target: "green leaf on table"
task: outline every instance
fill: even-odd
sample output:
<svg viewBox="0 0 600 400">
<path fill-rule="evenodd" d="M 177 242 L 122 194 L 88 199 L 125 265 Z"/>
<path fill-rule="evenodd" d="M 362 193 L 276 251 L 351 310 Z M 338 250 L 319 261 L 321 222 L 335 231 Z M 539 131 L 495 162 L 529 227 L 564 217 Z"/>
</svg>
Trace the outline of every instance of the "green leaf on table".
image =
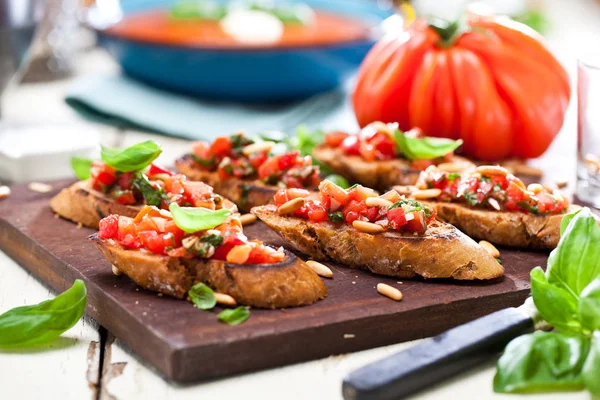
<svg viewBox="0 0 600 400">
<path fill-rule="evenodd" d="M 587 390 L 592 393 L 596 397 L 600 397 L 600 332 L 596 332 L 593 338 L 590 350 L 583 368 L 583 379 Z"/>
<path fill-rule="evenodd" d="M 103 162 L 121 172 L 134 171 L 139 171 L 145 168 L 149 165 L 161 154 L 162 150 L 160 145 L 153 141 L 145 141 L 129 147 L 123 150 L 110 148 L 102 146 L 101 151 L 101 157 Z"/>
<path fill-rule="evenodd" d="M 494 378 L 494 392 L 499 393 L 525 393 L 580 390 L 584 388 L 584 380 L 582 374 L 582 370 L 590 349 L 590 339 L 582 336 L 569 336 L 564 334 L 552 332 L 534 332 L 536 333 L 520 336 L 510 342 L 498 362 L 497 372 Z"/>
<path fill-rule="evenodd" d="M 196 19 L 213 20 L 219 20 L 225 17 L 227 13 L 227 7 L 216 2 L 204 0 L 205 1 L 193 0 L 185 0 L 175 3 L 170 9 L 170 17 L 176 19 L 192 20 Z"/>
<path fill-rule="evenodd" d="M 240 306 L 234 309 L 226 309 L 218 314 L 218 319 L 221 321 L 230 325 L 237 325 L 242 323 L 247 320 L 250 316 L 250 312 L 248 308 L 244 306 Z"/>
<path fill-rule="evenodd" d="M 344 189 L 349 189 L 350 185 L 347 179 L 339 175 L 335 174 L 331 174 L 326 177 L 325 180 L 328 180 L 340 187 Z"/>
<path fill-rule="evenodd" d="M 209 310 L 215 307 L 216 303 L 216 299 L 214 293 L 212 289 L 206 285 L 202 283 L 198 283 L 191 288 L 188 292 L 188 295 L 196 307 L 203 310 Z"/>
<path fill-rule="evenodd" d="M 227 209 L 212 210 L 199 207 L 181 207 L 176 203 L 170 203 L 169 208 L 176 225 L 181 229 L 187 233 L 193 233 L 214 228 L 224 223 L 231 214 L 231 211 Z"/>
<path fill-rule="evenodd" d="M 432 159 L 441 157 L 457 149 L 463 143 L 462 140 L 455 140 L 444 138 L 426 137 L 418 138 L 407 136 L 401 130 L 395 129 L 394 136 L 396 144 L 401 153 L 409 160 L 422 159 Z"/>
<path fill-rule="evenodd" d="M 90 178 L 91 174 L 91 168 L 93 160 L 85 158 L 73 156 L 70 161 L 72 168 L 76 176 L 80 180 L 86 180 Z"/>
<path fill-rule="evenodd" d="M 579 301 L 579 318 L 584 329 L 591 331 L 595 330 L 600 331 L 600 277 L 598 277 L 589 284 L 581 293 Z"/>
<path fill-rule="evenodd" d="M 85 284 L 80 280 L 76 280 L 72 287 L 53 299 L 42 302 L 36 305 L 16 307 L 0 315 L 0 348 L 12 348 L 25 347 L 50 341 L 58 337 L 77 323 L 82 316 L 86 306 L 87 294 Z"/>
</svg>

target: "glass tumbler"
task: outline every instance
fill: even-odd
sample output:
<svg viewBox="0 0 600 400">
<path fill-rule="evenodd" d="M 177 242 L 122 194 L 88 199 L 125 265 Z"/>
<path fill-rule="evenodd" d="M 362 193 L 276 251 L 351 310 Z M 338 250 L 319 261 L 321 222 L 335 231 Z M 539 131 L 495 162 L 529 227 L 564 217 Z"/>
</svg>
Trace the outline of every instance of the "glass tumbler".
<svg viewBox="0 0 600 400">
<path fill-rule="evenodd" d="M 600 209 L 600 54 L 580 59 L 578 63 L 578 152 L 577 175 L 577 187 L 576 192 L 579 199 L 595 207 Z"/>
</svg>

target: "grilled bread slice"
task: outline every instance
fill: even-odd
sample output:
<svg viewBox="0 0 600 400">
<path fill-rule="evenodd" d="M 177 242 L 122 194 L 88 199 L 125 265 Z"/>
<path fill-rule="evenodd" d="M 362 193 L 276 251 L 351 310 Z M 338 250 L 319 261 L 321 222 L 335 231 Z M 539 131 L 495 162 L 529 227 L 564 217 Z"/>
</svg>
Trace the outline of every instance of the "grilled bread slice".
<svg viewBox="0 0 600 400">
<path fill-rule="evenodd" d="M 111 239 L 99 239 L 95 234 L 89 238 L 94 241 L 98 248 L 111 263 L 143 288 L 179 298 L 185 298 L 190 288 L 195 284 L 201 282 L 206 284 L 217 292 L 228 294 L 241 304 L 262 308 L 283 308 L 311 304 L 327 296 L 327 290 L 321 279 L 301 260 L 291 253 L 286 251 L 286 259 L 280 264 L 233 264 L 215 260 L 177 258 L 154 254 L 147 251 L 126 249 Z"/>
<path fill-rule="evenodd" d="M 201 181 L 213 187 L 216 192 L 229 199 L 236 204 L 241 212 L 246 213 L 250 211 L 252 207 L 269 204 L 273 198 L 279 187 L 265 184 L 257 180 L 244 180 L 235 178 L 231 178 L 224 180 L 219 177 L 218 173 L 205 170 L 198 168 L 193 160 L 188 157 L 184 157 L 177 160 L 175 165 L 178 171 L 193 181 Z"/>
<path fill-rule="evenodd" d="M 480 246 L 453 226 L 439 221 L 432 222 L 425 235 L 403 234 L 389 231 L 381 234 L 370 234 L 359 231 L 349 225 L 326 222 L 315 223 L 298 217 L 278 215 L 275 205 L 253 208 L 252 212 L 297 249 L 318 260 L 331 260 L 347 266 L 365 269 L 377 274 L 403 278 L 411 278 L 417 276 L 425 278 L 451 278 L 461 280 L 486 280 L 503 276 L 504 268 Z"/>
<path fill-rule="evenodd" d="M 104 193 L 96 190 L 92 188 L 91 180 L 79 181 L 64 189 L 50 200 L 50 206 L 55 213 L 64 218 L 91 228 L 97 229 L 100 220 L 112 214 L 116 214 L 131 217 L 135 217 L 144 205 L 124 205 L 120 204 Z M 231 201 L 224 199 L 223 207 L 236 212 L 237 208 Z"/>
<path fill-rule="evenodd" d="M 411 165 L 411 160 L 400 158 L 390 160 L 368 161 L 357 155 L 347 155 L 341 149 L 328 146 L 323 144 L 315 148 L 312 153 L 313 157 L 321 162 L 336 172 L 352 181 L 381 191 L 385 191 L 395 185 L 414 185 L 417 181 L 422 170 L 414 169 Z M 465 169 L 476 167 L 467 159 L 453 155 L 453 162 L 459 166 L 464 166 Z"/>
<path fill-rule="evenodd" d="M 560 226 L 562 218 L 565 214 L 549 215 L 535 215 L 518 212 L 509 212 L 474 209 L 459 203 L 421 201 L 425 204 L 436 210 L 438 219 L 453 225 L 469 236 L 479 240 L 485 240 L 498 245 L 524 248 L 545 249 L 552 249 L 557 246 L 560 238 Z M 571 205 L 566 213 L 574 212 L 582 207 Z"/>
</svg>

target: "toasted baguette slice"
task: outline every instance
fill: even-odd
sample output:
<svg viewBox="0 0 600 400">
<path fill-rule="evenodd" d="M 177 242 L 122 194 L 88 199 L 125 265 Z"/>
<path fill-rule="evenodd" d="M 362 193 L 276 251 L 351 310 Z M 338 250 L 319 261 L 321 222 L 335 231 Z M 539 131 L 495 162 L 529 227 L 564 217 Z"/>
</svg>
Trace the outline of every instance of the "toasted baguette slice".
<svg viewBox="0 0 600 400">
<path fill-rule="evenodd" d="M 134 218 L 143 207 L 143 205 L 121 205 L 112 198 L 101 192 L 93 189 L 90 180 L 79 181 L 64 189 L 50 200 L 50 206 L 55 213 L 64 218 L 91 228 L 98 228 L 99 221 L 103 218 L 112 214 L 116 214 Z M 231 201 L 224 199 L 223 207 L 236 212 L 237 208 Z"/>
<path fill-rule="evenodd" d="M 246 213 L 250 211 L 252 207 L 269 204 L 280 187 L 265 184 L 257 180 L 245 180 L 234 178 L 224 180 L 220 178 L 216 172 L 207 171 L 197 167 L 195 162 L 188 157 L 184 157 L 177 160 L 175 164 L 178 171 L 193 181 L 201 181 L 213 187 L 216 192 L 229 199 L 238 206 L 240 212 Z"/>
<path fill-rule="evenodd" d="M 560 238 L 560 226 L 562 218 L 565 214 L 551 215 L 534 215 L 517 212 L 508 212 L 474 209 L 458 203 L 436 202 L 427 202 L 421 202 L 437 210 L 437 218 L 453 225 L 469 236 L 479 240 L 485 240 L 498 245 L 524 248 L 547 249 L 552 249 L 557 246 Z M 566 213 L 574 212 L 582 207 L 571 205 Z"/>
<path fill-rule="evenodd" d="M 361 232 L 346 224 L 336 224 L 329 222 L 315 223 L 296 217 L 282 216 L 278 214 L 274 205 L 253 208 L 253 213 L 299 250 L 318 260 L 332 260 L 347 266 L 367 269 L 376 274 L 405 278 L 420 276 L 424 278 L 452 278 L 462 280 L 491 279 L 503 276 L 504 268 L 480 246 L 453 226 L 442 222 L 434 221 L 423 236 L 390 232 L 375 235 Z"/>
<path fill-rule="evenodd" d="M 286 251 L 286 260 L 278 264 L 231 264 L 223 261 L 177 258 L 153 254 L 147 251 L 126 249 L 111 239 L 105 240 L 99 239 L 96 234 L 89 237 L 109 261 L 141 287 L 179 298 L 185 298 L 190 288 L 195 284 L 201 282 L 206 284 L 217 292 L 228 294 L 241 304 L 262 308 L 281 308 L 311 304 L 327 296 L 327 290 L 321 279 L 301 260 L 291 253 Z"/>
<path fill-rule="evenodd" d="M 367 161 L 360 156 L 352 155 L 346 155 L 341 149 L 330 147 L 326 145 L 320 145 L 315 148 L 312 153 L 313 157 L 329 167 L 339 174 L 346 177 L 350 180 L 381 191 L 385 191 L 395 185 L 414 185 L 417 181 L 419 176 L 422 171 L 411 167 L 411 161 L 405 159 L 399 158 L 391 160 L 377 161 Z M 475 166 L 470 161 L 462 157 L 454 156 L 454 162 L 464 164 L 466 168 Z"/>
</svg>

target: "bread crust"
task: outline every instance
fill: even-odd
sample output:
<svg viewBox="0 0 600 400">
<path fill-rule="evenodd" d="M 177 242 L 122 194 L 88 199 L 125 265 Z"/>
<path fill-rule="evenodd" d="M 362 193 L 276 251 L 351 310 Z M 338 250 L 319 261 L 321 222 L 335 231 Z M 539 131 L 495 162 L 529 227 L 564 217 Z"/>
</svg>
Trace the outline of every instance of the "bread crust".
<svg viewBox="0 0 600 400">
<path fill-rule="evenodd" d="M 325 164 L 339 174 L 346 177 L 352 181 L 380 191 L 384 191 L 396 185 L 414 185 L 417 181 L 419 176 L 422 171 L 412 168 L 410 160 L 398 158 L 392 160 L 372 161 L 366 161 L 362 157 L 355 155 L 347 155 L 339 148 L 334 148 L 323 144 L 318 146 L 314 149 L 312 154 L 314 158 Z M 472 164 L 470 161 L 462 157 L 454 156 L 454 160 L 461 163 Z"/>
<path fill-rule="evenodd" d="M 177 170 L 191 180 L 196 181 L 201 181 L 213 187 L 216 192 L 229 199 L 238 206 L 240 212 L 246 213 L 250 211 L 252 207 L 268 204 L 272 201 L 273 197 L 279 188 L 275 186 L 267 185 L 257 180 L 244 180 L 236 178 L 232 178 L 224 180 L 220 178 L 216 172 L 207 171 L 197 167 L 194 161 L 188 157 L 184 157 L 177 160 L 175 164 Z"/>
<path fill-rule="evenodd" d="M 425 278 L 451 278 L 461 280 L 484 280 L 497 278 L 503 275 L 504 269 L 500 264 L 475 242 L 452 226 L 435 220 L 430 226 L 426 234 L 422 236 L 389 232 L 374 235 L 361 232 L 346 224 L 335 224 L 330 222 L 314 223 L 298 217 L 285 217 L 277 214 L 275 205 L 269 205 L 255 208 L 251 211 L 297 249 L 318 260 L 331 260 L 350 267 L 366 269 L 378 274 L 402 278 L 411 278 L 417 276 Z"/>
<path fill-rule="evenodd" d="M 195 284 L 201 282 L 206 284 L 214 290 L 232 296 L 238 303 L 260 308 L 284 308 L 311 304 L 326 297 L 327 290 L 320 277 L 315 273 L 301 260 L 291 253 L 286 251 L 286 260 L 277 264 L 233 264 L 215 260 L 177 258 L 154 254 L 144 250 L 133 250 L 124 248 L 113 240 L 103 240 L 92 234 L 90 238 L 109 261 L 140 286 L 145 288 L 179 298 L 185 298 L 190 288 Z"/>
<path fill-rule="evenodd" d="M 458 203 L 434 202 L 422 202 L 437 210 L 437 218 L 453 225 L 469 236 L 479 240 L 485 240 L 498 245 L 524 248 L 545 249 L 552 249 L 557 246 L 560 238 L 560 226 L 562 218 L 565 214 L 540 216 L 518 212 L 508 212 L 474 209 Z M 569 213 L 574 212 L 582 207 L 571 205 L 567 211 Z"/>
</svg>

